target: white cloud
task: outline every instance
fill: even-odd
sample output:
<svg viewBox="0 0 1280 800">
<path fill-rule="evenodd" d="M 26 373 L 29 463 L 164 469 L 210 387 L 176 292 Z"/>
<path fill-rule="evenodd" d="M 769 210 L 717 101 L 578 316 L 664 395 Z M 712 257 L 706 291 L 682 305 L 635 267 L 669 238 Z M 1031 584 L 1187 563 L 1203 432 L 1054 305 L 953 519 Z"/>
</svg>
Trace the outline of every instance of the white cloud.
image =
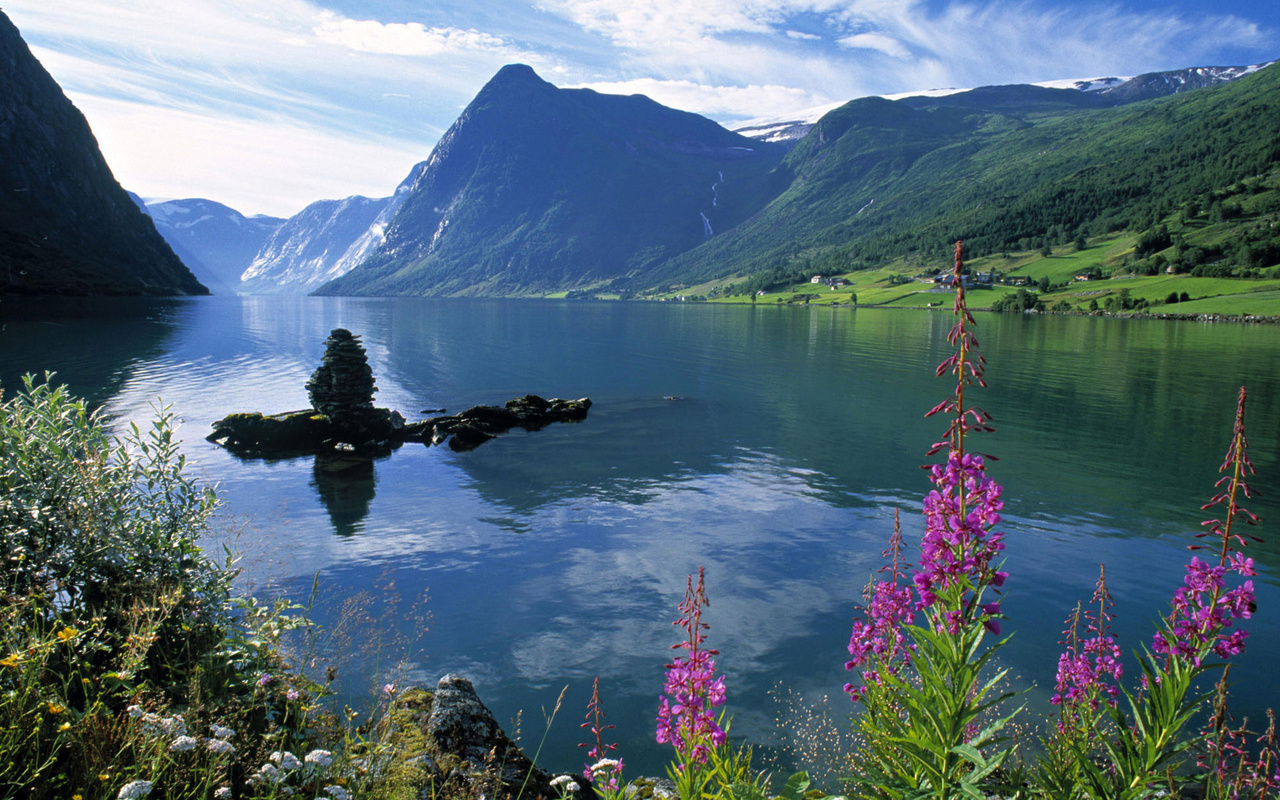
<svg viewBox="0 0 1280 800">
<path fill-rule="evenodd" d="M 203 195 L 251 210 L 275 211 L 300 204 L 300 192 L 315 191 L 309 199 L 390 191 L 411 163 L 427 156 L 436 139 L 501 65 L 519 60 L 564 84 L 584 85 L 606 92 L 643 93 L 662 103 L 727 121 L 777 115 L 865 95 L 1090 75 L 1127 74 L 1207 63 L 1232 63 L 1221 54 L 1251 52 L 1260 60 L 1274 55 L 1274 33 L 1232 14 L 1186 16 L 1174 11 L 1139 13 L 1099 2 L 1062 7 L 1039 0 L 705 0 L 502 0 L 480 5 L 453 0 L 430 4 L 388 0 L 384 18 L 352 19 L 309 0 L 7 0 L 4 8 L 61 86 L 84 110 L 111 164 L 135 192 L 173 196 Z M 377 158 L 368 168 L 356 166 L 355 158 Z"/>
<path fill-rule="evenodd" d="M 248 213 L 292 214 L 310 201 L 356 194 L 388 195 L 415 162 L 426 158 L 439 136 L 488 78 L 507 60 L 541 62 L 499 36 L 471 29 L 413 23 L 383 23 L 346 19 L 305 0 L 171 0 L 162 4 L 137 0 L 14 0 L 5 6 L 39 59 L 86 116 L 112 169 L 127 188 L 145 195 L 179 197 L 206 196 Z"/>
<path fill-rule="evenodd" d="M 416 162 L 425 159 L 428 149 L 414 143 L 369 136 L 345 135 L 283 120 L 241 120 L 131 102 L 71 94 L 71 99 L 86 115 L 117 180 L 127 189 L 144 196 L 213 198 L 246 214 L 262 213 L 288 217 L 315 200 L 358 194 L 374 197 L 388 196 Z"/>
<path fill-rule="evenodd" d="M 373 20 L 357 20 L 340 17 L 328 11 L 320 13 L 320 23 L 313 29 L 317 39 L 327 44 L 334 44 L 361 52 L 406 56 L 438 56 L 461 51 L 484 51 L 501 50 L 507 44 L 502 38 L 470 29 L 434 27 L 429 28 L 419 23 L 383 23 Z"/>
<path fill-rule="evenodd" d="M 905 59 L 910 57 L 910 51 L 893 37 L 878 33 L 860 33 L 838 39 L 838 45 L 848 49 L 868 49 L 877 51 L 894 58 Z"/>
<path fill-rule="evenodd" d="M 713 85 L 781 85 L 815 96 L 851 99 L 860 95 L 928 89 L 943 86 L 1046 80 L 1074 74 L 1126 74 L 1219 61 L 1223 49 L 1254 48 L 1260 57 L 1269 56 L 1270 37 L 1253 22 L 1228 14 L 1191 17 L 1168 11 L 1134 12 L 1099 2 L 1064 5 L 1028 0 L 929 3 L 922 0 L 712 0 L 692 6 L 681 0 L 544 0 L 543 7 L 606 39 L 622 52 L 625 69 L 668 81 L 687 80 Z M 810 31 L 815 20 L 824 21 L 839 49 L 796 29 L 800 23 Z M 796 41 L 808 45 L 797 53 Z"/>
</svg>

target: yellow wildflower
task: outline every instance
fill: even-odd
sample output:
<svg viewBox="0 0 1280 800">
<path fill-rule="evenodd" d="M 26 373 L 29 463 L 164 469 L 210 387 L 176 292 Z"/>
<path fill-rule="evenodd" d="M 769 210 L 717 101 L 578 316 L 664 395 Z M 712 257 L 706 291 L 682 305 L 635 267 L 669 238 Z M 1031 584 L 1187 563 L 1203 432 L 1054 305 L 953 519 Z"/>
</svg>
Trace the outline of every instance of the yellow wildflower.
<svg viewBox="0 0 1280 800">
<path fill-rule="evenodd" d="M 0 661 L 0 665 L 7 667 L 16 667 L 20 664 L 21 660 L 20 656 L 17 654 L 12 654 Z"/>
<path fill-rule="evenodd" d="M 64 722 L 59 726 L 58 730 L 61 732 L 65 732 L 71 728 L 71 722 Z"/>
<path fill-rule="evenodd" d="M 103 773 L 98 776 L 100 781 L 104 782 L 110 780 L 111 777 L 109 773 Z"/>
<path fill-rule="evenodd" d="M 61 641 L 66 642 L 79 635 L 79 631 L 73 627 L 67 626 L 57 633 L 57 638 Z"/>
<path fill-rule="evenodd" d="M 47 705 L 50 714 L 56 715 L 60 714 L 66 710 L 65 707 L 53 702 L 48 702 Z"/>
<path fill-rule="evenodd" d="M 74 793 L 72 800 L 83 800 L 83 796 L 81 794 L 77 793 L 75 795 Z"/>
</svg>

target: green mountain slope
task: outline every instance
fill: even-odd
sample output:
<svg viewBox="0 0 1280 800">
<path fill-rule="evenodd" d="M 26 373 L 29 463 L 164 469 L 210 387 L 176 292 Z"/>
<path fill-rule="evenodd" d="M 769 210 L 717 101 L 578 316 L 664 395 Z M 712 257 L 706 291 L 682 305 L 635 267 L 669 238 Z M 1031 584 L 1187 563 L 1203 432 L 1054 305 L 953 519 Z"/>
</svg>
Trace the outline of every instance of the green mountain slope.
<svg viewBox="0 0 1280 800">
<path fill-rule="evenodd" d="M 653 283 L 645 277 L 653 267 L 706 241 L 708 233 L 739 223 L 768 200 L 766 180 L 783 155 L 781 148 L 741 137 L 700 116 L 666 108 L 642 96 L 621 97 L 553 87 L 524 65 L 505 67 L 489 82 L 437 145 L 425 171 L 388 227 L 386 241 L 370 259 L 317 293 L 376 295 L 536 294 L 623 281 L 639 287 Z"/>
<path fill-rule="evenodd" d="M 1270 67 L 1229 84 L 1113 108 L 1096 109 L 1069 90 L 997 87 L 947 97 L 893 102 L 872 97 L 852 102 L 824 117 L 777 168 L 774 185 L 786 184 L 777 197 L 743 225 L 669 261 L 649 277 L 659 289 L 695 285 L 715 278 L 801 264 L 817 272 L 836 273 L 883 264 L 906 255 L 942 253 L 957 238 L 965 239 L 973 255 L 1033 247 L 1040 241 L 1065 242 L 1082 232 L 1093 235 L 1124 229 L 1143 230 L 1183 203 L 1280 164 L 1280 68 Z"/>
</svg>

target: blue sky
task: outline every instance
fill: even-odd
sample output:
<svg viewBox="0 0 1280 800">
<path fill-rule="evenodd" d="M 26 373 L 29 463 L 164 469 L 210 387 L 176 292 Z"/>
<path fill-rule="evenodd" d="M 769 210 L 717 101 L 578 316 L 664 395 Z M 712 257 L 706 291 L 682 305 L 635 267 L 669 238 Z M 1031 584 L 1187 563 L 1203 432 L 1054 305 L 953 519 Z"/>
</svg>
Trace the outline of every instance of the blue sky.
<svg viewBox="0 0 1280 800">
<path fill-rule="evenodd" d="M 342 0 L 5 0 L 3 7 L 38 57 L 88 119 L 122 185 L 147 197 L 207 197 L 248 213 L 293 214 L 313 200 L 360 194 L 384 197 L 432 147 L 484 83 L 505 63 L 525 62 L 556 85 L 644 95 L 671 106 L 703 114 L 724 123 L 777 115 L 861 96 L 938 88 L 1109 76 L 1201 65 L 1243 65 L 1280 58 L 1280 1 L 1229 2 L 1198 0 L 1088 2 L 1027 0 Z"/>
</svg>

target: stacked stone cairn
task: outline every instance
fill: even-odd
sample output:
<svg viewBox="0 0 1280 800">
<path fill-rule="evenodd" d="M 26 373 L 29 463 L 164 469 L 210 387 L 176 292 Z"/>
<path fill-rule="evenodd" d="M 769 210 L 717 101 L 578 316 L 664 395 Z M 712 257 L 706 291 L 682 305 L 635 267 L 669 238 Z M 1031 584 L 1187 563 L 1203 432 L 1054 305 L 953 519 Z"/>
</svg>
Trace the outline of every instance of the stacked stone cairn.
<svg viewBox="0 0 1280 800">
<path fill-rule="evenodd" d="M 380 458 L 406 442 L 417 442 L 432 446 L 447 442 L 452 450 L 466 452 L 514 427 L 537 430 L 552 422 L 576 422 L 585 418 L 592 403 L 587 397 L 578 400 L 546 399 L 531 394 L 507 402 L 505 406 L 477 406 L 454 416 L 439 416 L 408 424 L 398 411 L 374 407 L 375 380 L 360 338 L 339 327 L 329 335 L 322 360 L 306 384 L 312 409 L 268 415 L 256 412 L 234 413 L 214 422 L 208 439 L 246 456 L 282 458 L 311 453 L 337 453 Z"/>
<path fill-rule="evenodd" d="M 314 372 L 306 385 L 312 407 L 338 425 L 360 424 L 373 409 L 373 396 L 377 391 L 372 371 L 359 337 L 342 328 L 333 329 L 325 343 L 326 349 L 320 365 Z"/>
</svg>

